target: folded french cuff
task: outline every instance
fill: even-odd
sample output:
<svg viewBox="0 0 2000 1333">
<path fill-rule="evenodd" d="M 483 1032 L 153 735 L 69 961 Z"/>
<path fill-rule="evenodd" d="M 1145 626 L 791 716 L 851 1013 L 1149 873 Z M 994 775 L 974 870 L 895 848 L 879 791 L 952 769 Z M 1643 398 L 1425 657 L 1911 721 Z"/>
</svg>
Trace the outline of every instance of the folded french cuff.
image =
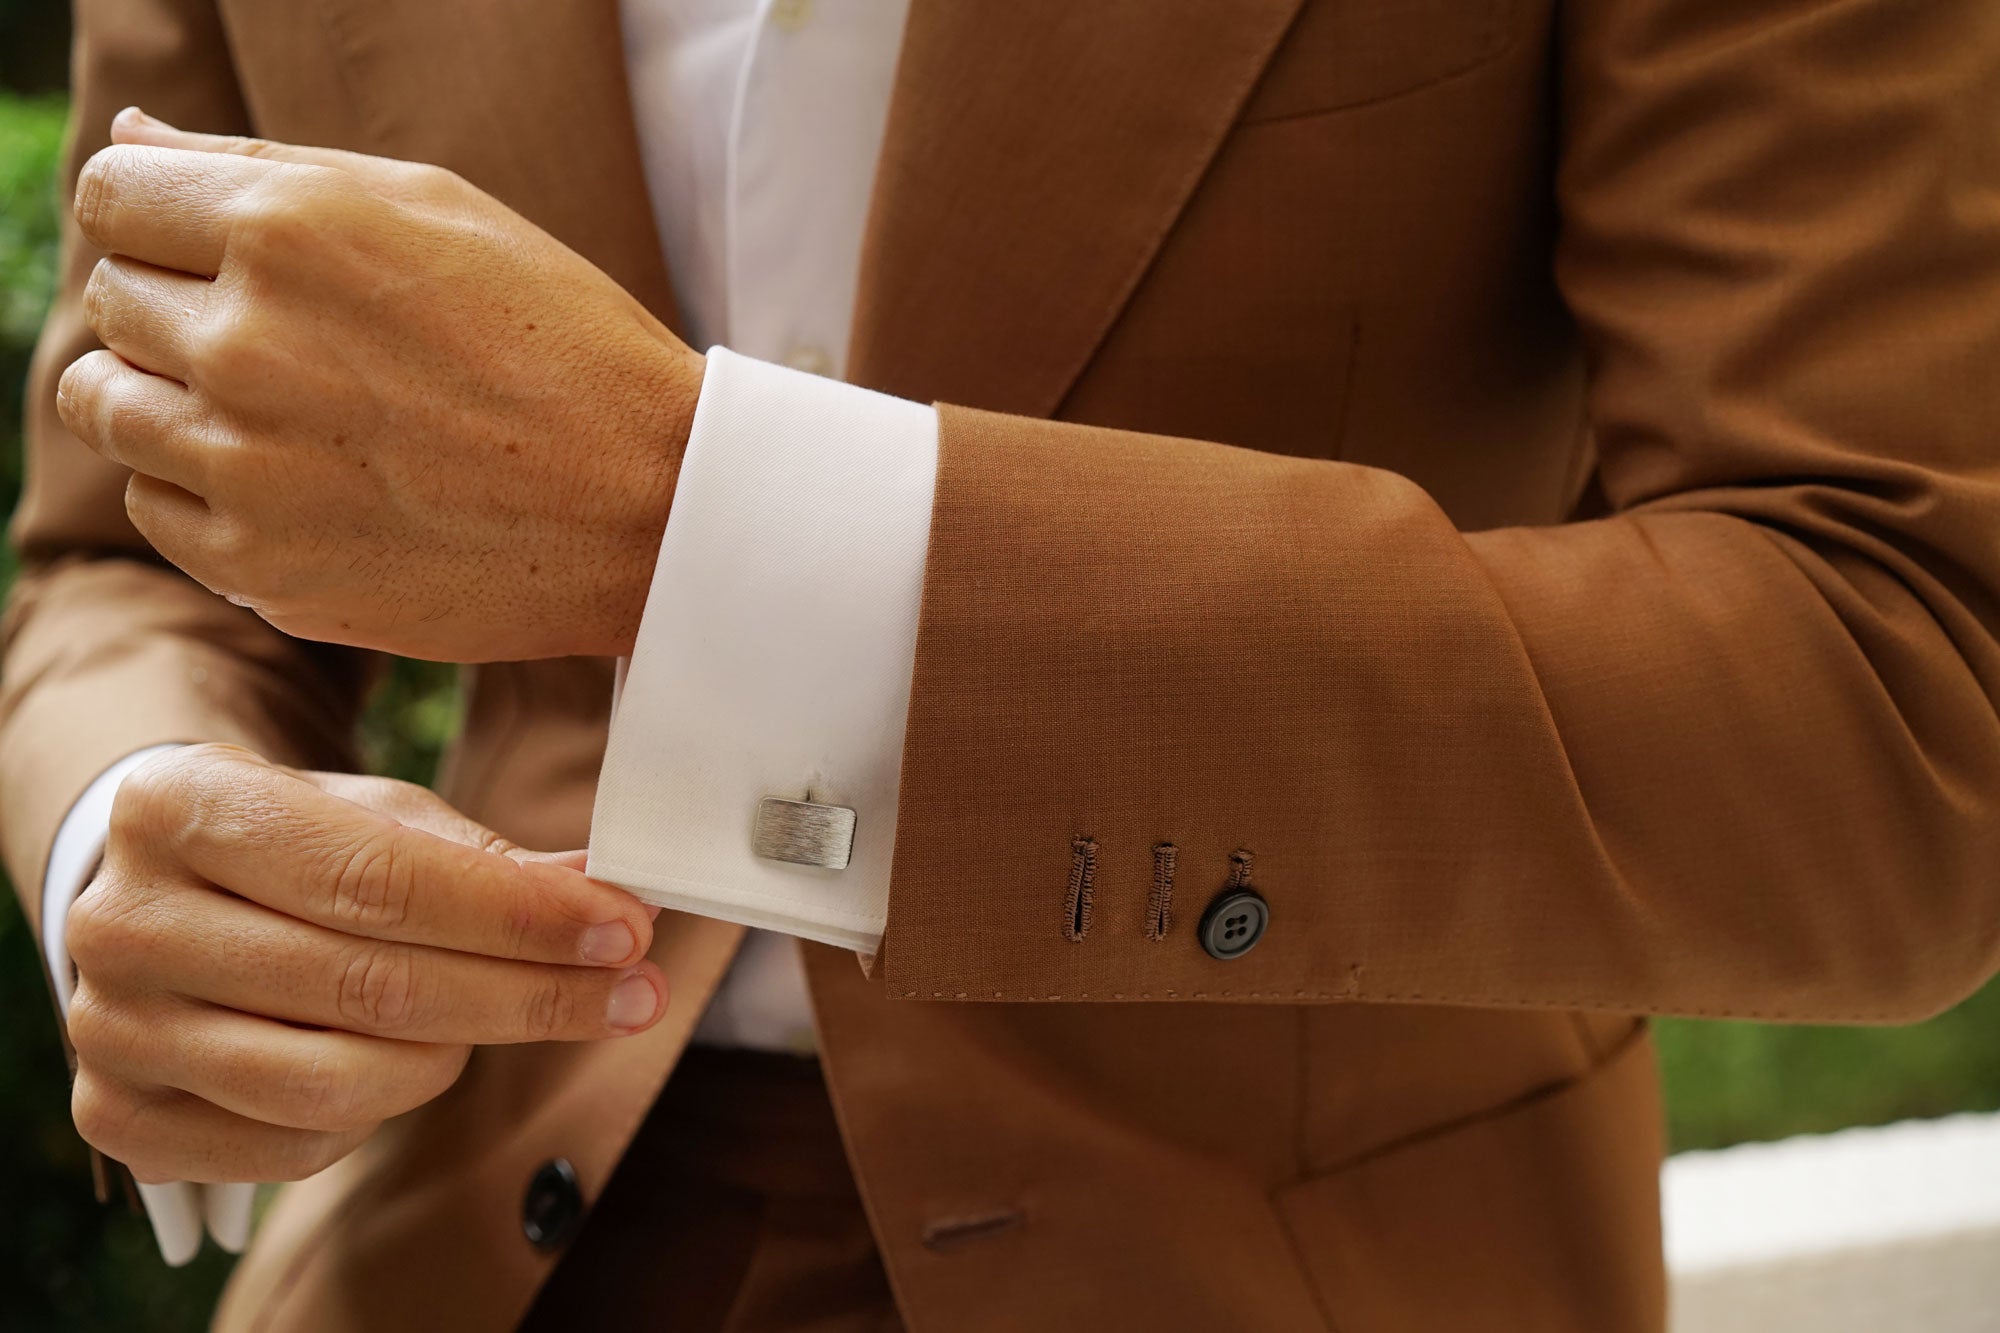
<svg viewBox="0 0 2000 1333">
<path fill-rule="evenodd" d="M 659 557 L 632 657 L 623 664 L 593 818 L 588 872 L 626 887 L 649 903 L 872 953 L 879 944 L 887 909 L 901 761 L 937 464 L 937 424 L 934 409 L 712 348 Z M 844 869 L 759 855 L 758 817 L 766 798 L 852 810 L 852 841 Z"/>
</svg>

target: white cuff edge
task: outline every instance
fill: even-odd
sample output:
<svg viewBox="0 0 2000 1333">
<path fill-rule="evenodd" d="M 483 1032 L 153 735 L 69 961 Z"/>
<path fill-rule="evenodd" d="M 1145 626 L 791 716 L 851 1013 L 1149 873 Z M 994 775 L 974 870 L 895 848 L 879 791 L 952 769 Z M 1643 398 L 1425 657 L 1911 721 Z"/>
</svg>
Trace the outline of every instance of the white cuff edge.
<svg viewBox="0 0 2000 1333">
<path fill-rule="evenodd" d="M 853 927 L 826 921 L 807 921 L 775 911 L 764 910 L 753 904 L 718 902 L 706 886 L 688 881 L 634 871 L 612 865 L 596 864 L 586 873 L 618 885 L 643 902 L 665 909 L 789 935 L 869 955 L 878 949 L 882 935 L 881 928 Z"/>
</svg>

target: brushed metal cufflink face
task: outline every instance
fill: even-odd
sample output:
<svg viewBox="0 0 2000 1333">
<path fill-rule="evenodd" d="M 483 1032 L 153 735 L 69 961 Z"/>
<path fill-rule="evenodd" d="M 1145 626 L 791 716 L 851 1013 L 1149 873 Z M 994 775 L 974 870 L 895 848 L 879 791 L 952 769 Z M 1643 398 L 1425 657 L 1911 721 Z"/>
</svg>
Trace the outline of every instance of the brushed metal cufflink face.
<svg viewBox="0 0 2000 1333">
<path fill-rule="evenodd" d="M 856 824 L 856 811 L 845 807 L 766 796 L 760 801 L 753 830 L 753 851 L 761 858 L 839 870 L 849 865 Z"/>
</svg>

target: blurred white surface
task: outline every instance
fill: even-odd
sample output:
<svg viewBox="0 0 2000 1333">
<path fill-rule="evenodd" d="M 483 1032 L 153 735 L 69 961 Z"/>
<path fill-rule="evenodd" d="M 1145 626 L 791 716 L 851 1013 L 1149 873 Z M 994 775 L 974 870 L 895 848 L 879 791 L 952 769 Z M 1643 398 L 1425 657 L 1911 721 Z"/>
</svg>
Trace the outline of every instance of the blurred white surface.
<svg viewBox="0 0 2000 1333">
<path fill-rule="evenodd" d="M 2000 1333 L 2000 1114 L 1955 1116 L 1676 1156 L 1662 1174 L 1666 1251 L 1672 1281 L 1673 1333 Z"/>
</svg>

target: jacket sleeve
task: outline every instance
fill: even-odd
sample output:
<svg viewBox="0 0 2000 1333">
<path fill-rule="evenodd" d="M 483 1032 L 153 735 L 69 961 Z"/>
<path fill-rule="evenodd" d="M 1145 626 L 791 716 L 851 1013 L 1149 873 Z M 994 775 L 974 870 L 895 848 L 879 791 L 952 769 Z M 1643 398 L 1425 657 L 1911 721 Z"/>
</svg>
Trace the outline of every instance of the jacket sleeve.
<svg viewBox="0 0 2000 1333">
<path fill-rule="evenodd" d="M 353 729 L 372 668 L 363 654 L 295 641 L 211 593 L 156 557 L 125 517 L 125 472 L 100 459 L 65 431 L 53 407 L 56 382 L 70 362 L 97 345 L 82 317 L 80 294 L 97 258 L 69 221 L 64 228 L 59 291 L 31 364 L 26 425 L 26 487 L 10 531 L 24 568 L 7 601 L 0 667 L 0 843 L 23 906 L 39 932 L 40 889 L 50 844 L 65 813 L 94 776 L 128 753 L 157 742 L 217 740 L 241 743 L 282 762 L 338 767 L 350 764 Z M 217 13 L 209 0 L 79 0 L 75 7 L 74 87 L 63 201 L 84 159 L 108 142 L 110 120 L 121 107 L 136 103 L 179 124 L 223 132 L 252 133 Z"/>
<path fill-rule="evenodd" d="M 1557 275 L 1593 365 L 1588 407 L 1609 514 L 1591 521 L 1460 534 L 1417 486 L 1386 471 L 947 408 L 902 779 L 892 899 L 878 972 L 898 997 L 1017 1000 L 1403 1001 L 1862 1022 L 1918 1018 L 1969 993 L 2000 958 L 2000 175 L 2000 9 L 1984 0 L 1579 0 L 1563 7 Z M 1252 952 L 1223 963 L 1197 946 L 1195 921 L 1232 874 L 1267 898 L 1271 926 Z"/>
</svg>

